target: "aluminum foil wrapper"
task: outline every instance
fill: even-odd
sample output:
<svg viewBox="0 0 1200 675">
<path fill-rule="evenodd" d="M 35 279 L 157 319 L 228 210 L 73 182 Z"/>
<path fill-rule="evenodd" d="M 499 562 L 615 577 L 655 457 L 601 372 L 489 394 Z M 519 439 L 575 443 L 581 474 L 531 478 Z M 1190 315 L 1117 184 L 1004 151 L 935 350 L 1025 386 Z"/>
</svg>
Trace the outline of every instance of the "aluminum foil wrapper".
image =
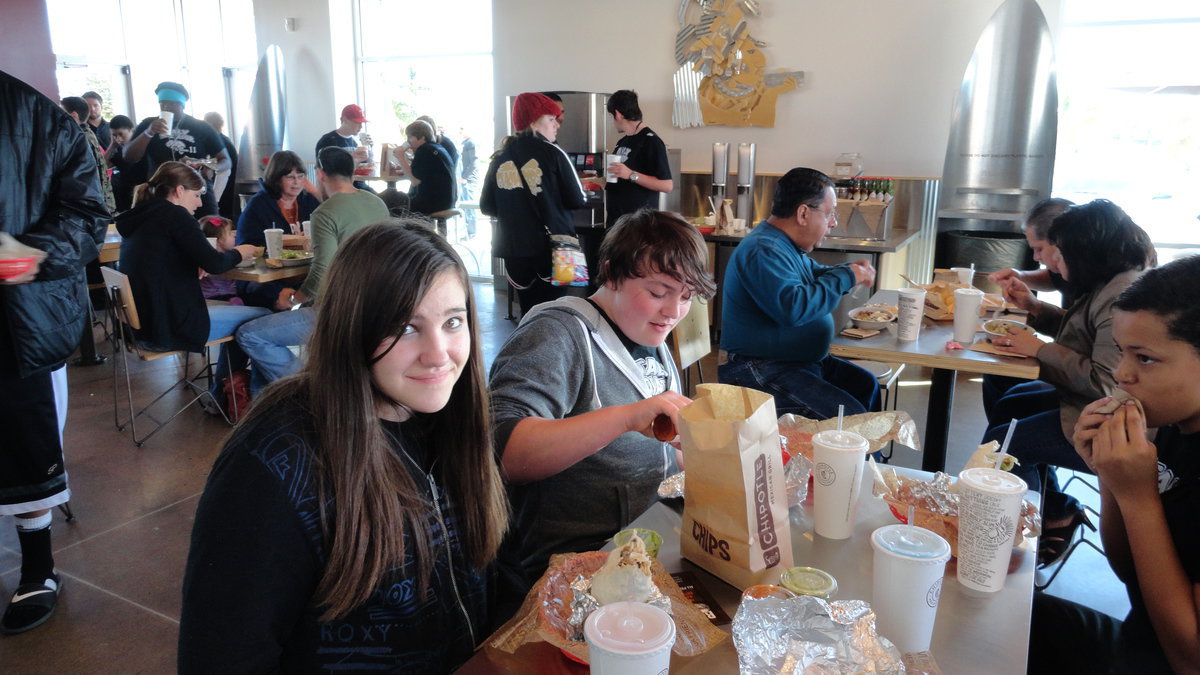
<svg viewBox="0 0 1200 675">
<path fill-rule="evenodd" d="M 854 600 L 829 602 L 811 596 L 799 596 L 794 598 L 743 599 L 734 617 L 732 633 L 738 654 L 740 675 L 764 675 L 814 673 L 903 673 L 905 669 L 899 649 L 875 632 L 875 616 L 867 602 Z"/>
<path fill-rule="evenodd" d="M 586 618 L 601 605 L 591 593 L 592 579 L 579 574 L 570 585 L 573 593 L 573 599 L 570 605 L 570 615 L 568 619 L 568 625 L 571 632 L 568 639 L 580 642 L 584 641 L 583 629 Z M 649 597 L 644 602 L 673 615 L 671 601 L 655 585 Z"/>
<path fill-rule="evenodd" d="M 860 434 L 868 441 L 869 452 L 876 452 L 892 441 L 920 451 L 921 445 L 915 422 L 908 413 L 901 411 L 885 411 L 847 416 L 843 418 L 843 429 Z M 812 459 L 812 435 L 820 431 L 837 429 L 838 423 L 836 418 L 818 421 L 790 414 L 781 415 L 778 421 L 780 434 L 787 438 L 789 451 L 793 456 L 800 455 Z"/>
<path fill-rule="evenodd" d="M 813 464 L 809 458 L 797 453 L 788 463 L 785 468 L 785 484 L 789 508 L 802 504 L 807 496 L 809 484 L 809 478 L 812 472 Z"/>
<path fill-rule="evenodd" d="M 931 482 L 900 476 L 891 468 L 881 468 L 871 463 L 876 476 L 872 489 L 873 495 L 882 499 L 891 506 L 899 519 L 906 520 L 908 506 L 914 506 L 914 525 L 926 528 L 942 536 L 950 543 L 953 555 L 957 554 L 959 499 L 954 477 L 941 472 L 935 473 Z M 1037 507 L 1028 498 L 1022 501 L 1019 525 L 1013 545 L 1020 545 L 1025 538 L 1039 536 L 1042 528 L 1041 515 Z"/>
<path fill-rule="evenodd" d="M 684 498 L 684 482 L 685 472 L 681 471 L 668 477 L 661 482 L 658 488 L 657 493 L 660 499 Z"/>
</svg>

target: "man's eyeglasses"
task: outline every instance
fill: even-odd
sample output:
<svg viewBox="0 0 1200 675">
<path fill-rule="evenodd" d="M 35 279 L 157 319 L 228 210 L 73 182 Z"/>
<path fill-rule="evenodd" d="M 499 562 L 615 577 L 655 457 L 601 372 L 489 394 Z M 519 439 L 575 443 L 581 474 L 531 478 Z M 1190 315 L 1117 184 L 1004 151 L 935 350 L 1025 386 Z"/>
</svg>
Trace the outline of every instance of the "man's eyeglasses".
<svg viewBox="0 0 1200 675">
<path fill-rule="evenodd" d="M 833 210 L 826 212 L 812 205 L 806 205 L 810 211 L 818 213 L 825 222 L 832 222 L 836 224 L 838 222 L 836 210 Z"/>
<path fill-rule="evenodd" d="M 207 193 L 207 186 L 204 186 L 198 190 L 194 190 L 198 195 L 203 196 Z"/>
</svg>

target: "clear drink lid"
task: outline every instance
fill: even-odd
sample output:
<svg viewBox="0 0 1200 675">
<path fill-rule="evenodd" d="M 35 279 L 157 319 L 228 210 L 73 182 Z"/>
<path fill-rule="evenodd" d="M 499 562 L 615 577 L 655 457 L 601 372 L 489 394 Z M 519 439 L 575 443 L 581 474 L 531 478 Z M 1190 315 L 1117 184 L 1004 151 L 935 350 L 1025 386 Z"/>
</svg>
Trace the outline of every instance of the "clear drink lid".
<svg viewBox="0 0 1200 675">
<path fill-rule="evenodd" d="M 674 641 L 675 627 L 672 617 L 662 610 L 648 604 L 633 602 L 616 602 L 601 607 L 588 616 L 585 622 L 585 632 L 589 642 L 601 648 L 613 651 L 635 651 L 652 650 Z"/>
<path fill-rule="evenodd" d="M 978 467 L 965 470 L 959 474 L 959 480 L 982 490 L 1000 493 L 1017 493 L 1024 494 L 1028 488 L 1027 484 L 1020 478 L 1006 471 L 985 467 Z"/>
<path fill-rule="evenodd" d="M 896 524 L 877 528 L 872 536 L 872 544 L 881 550 L 905 557 L 923 559 L 932 559 L 949 556 L 951 552 L 949 543 L 941 536 L 925 528 Z"/>
<path fill-rule="evenodd" d="M 825 430 L 813 435 L 812 439 L 813 443 L 817 443 L 830 448 L 838 450 L 866 450 L 869 446 L 867 440 L 859 434 L 849 431 Z"/>
</svg>

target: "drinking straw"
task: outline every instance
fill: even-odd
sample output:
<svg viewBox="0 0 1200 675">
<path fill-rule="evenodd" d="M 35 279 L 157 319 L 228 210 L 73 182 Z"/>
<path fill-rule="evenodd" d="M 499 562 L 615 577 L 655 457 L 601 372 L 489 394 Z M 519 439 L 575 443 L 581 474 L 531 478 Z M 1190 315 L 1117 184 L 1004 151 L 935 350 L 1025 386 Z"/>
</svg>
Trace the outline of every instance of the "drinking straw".
<svg viewBox="0 0 1200 675">
<path fill-rule="evenodd" d="M 907 511 L 907 528 L 905 533 L 907 534 L 910 541 L 915 541 L 915 527 L 914 523 L 915 517 L 915 505 L 909 505 Z"/>
<path fill-rule="evenodd" d="M 1011 419 L 1009 427 L 999 452 L 994 468 L 999 470 L 1010 443 L 1015 431 L 1018 421 L 1016 418 Z"/>
<path fill-rule="evenodd" d="M 837 427 L 837 431 L 843 431 L 844 404 L 839 404 L 838 410 Z"/>
</svg>

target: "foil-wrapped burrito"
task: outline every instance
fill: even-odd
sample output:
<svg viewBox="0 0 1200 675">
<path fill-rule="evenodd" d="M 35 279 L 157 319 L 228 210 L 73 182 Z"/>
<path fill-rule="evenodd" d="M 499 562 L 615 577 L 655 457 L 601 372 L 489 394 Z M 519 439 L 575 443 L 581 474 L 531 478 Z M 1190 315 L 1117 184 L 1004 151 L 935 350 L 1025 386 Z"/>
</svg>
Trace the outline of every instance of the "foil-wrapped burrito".
<svg viewBox="0 0 1200 675">
<path fill-rule="evenodd" d="M 809 595 L 790 598 L 743 598 L 733 621 L 733 639 L 737 649 L 740 675 L 778 675 L 812 673 L 903 673 L 905 667 L 898 649 L 890 641 L 875 632 L 875 615 L 867 602 L 854 600 L 829 602 Z"/>
</svg>

